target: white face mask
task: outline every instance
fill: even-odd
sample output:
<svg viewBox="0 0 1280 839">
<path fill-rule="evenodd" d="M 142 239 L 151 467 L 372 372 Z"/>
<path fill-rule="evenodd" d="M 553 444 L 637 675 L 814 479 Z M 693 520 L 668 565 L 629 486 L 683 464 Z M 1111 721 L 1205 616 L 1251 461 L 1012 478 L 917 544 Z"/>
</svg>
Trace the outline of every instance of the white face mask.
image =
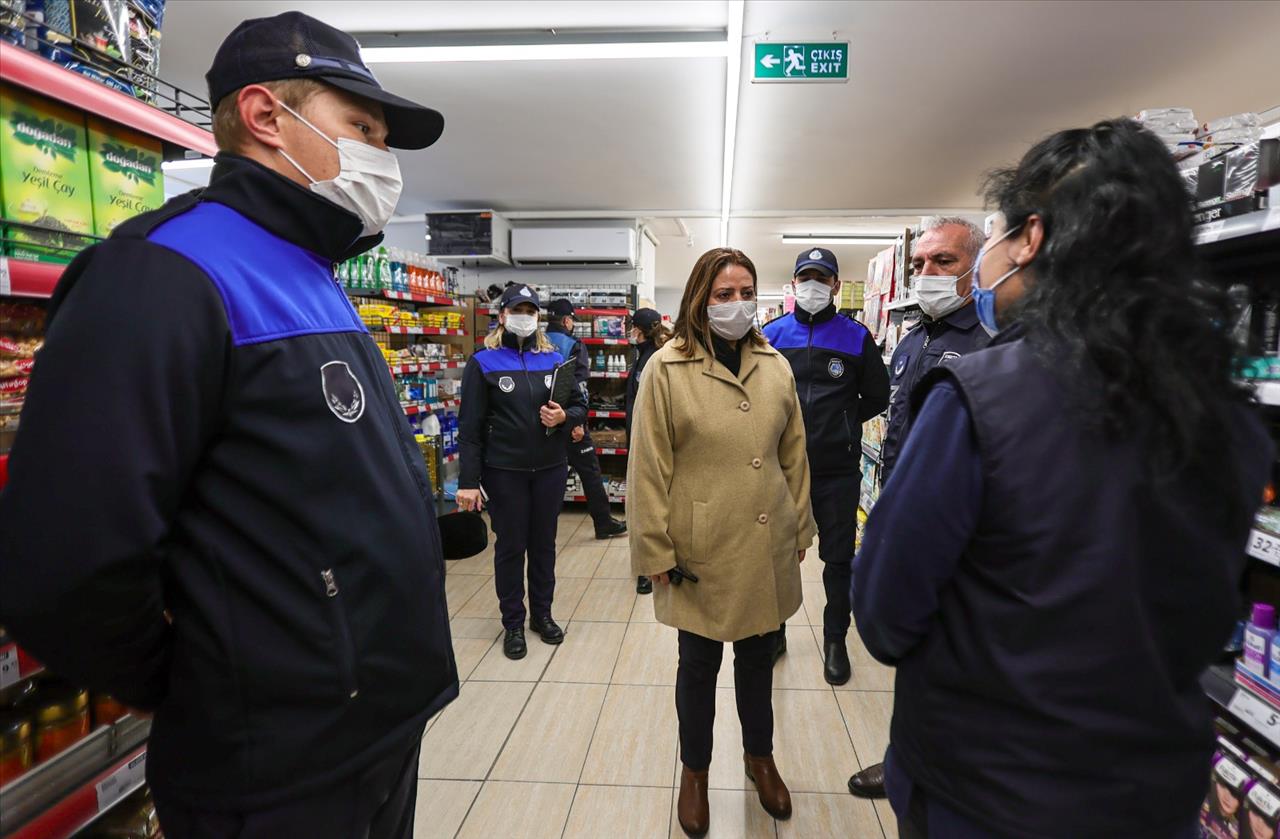
<svg viewBox="0 0 1280 839">
<path fill-rule="evenodd" d="M 815 315 L 827 308 L 830 304 L 834 290 L 823 281 L 810 279 L 795 284 L 796 304 L 811 315 Z"/>
<path fill-rule="evenodd" d="M 538 327 L 538 316 L 535 314 L 517 314 L 511 313 L 506 316 L 505 328 L 521 338 L 526 338 L 534 334 Z"/>
<path fill-rule="evenodd" d="M 940 319 L 960 309 L 969 299 L 969 295 L 960 296 L 956 291 L 958 282 L 973 269 L 958 277 L 949 275 L 921 275 L 916 278 L 916 297 L 922 311 L 931 318 Z"/>
<path fill-rule="evenodd" d="M 336 178 L 319 182 L 309 174 L 282 148 L 278 151 L 311 182 L 310 189 L 315 193 L 331 201 L 359 218 L 363 224 L 362 235 L 367 236 L 380 232 L 393 216 L 402 188 L 402 179 L 396 155 L 366 143 L 345 138 L 334 141 L 287 105 L 280 103 L 283 108 L 338 150 L 340 171 Z"/>
<path fill-rule="evenodd" d="M 724 340 L 735 341 L 741 339 L 751 329 L 756 313 L 756 302 L 752 300 L 709 305 L 707 309 L 710 328 Z"/>
</svg>

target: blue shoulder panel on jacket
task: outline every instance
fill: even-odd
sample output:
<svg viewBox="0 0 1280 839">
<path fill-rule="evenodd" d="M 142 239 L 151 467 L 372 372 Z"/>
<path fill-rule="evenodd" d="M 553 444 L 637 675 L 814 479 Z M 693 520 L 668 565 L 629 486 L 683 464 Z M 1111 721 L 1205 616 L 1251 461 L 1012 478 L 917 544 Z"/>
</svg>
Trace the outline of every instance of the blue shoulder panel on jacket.
<svg viewBox="0 0 1280 839">
<path fill-rule="evenodd" d="M 563 358 L 568 358 L 574 346 L 578 341 L 578 339 L 565 333 L 553 332 L 547 332 L 547 337 L 556 348 Z"/>
<path fill-rule="evenodd" d="M 810 336 L 810 325 L 800 323 L 792 313 L 766 323 L 763 330 L 771 345 L 779 351 L 812 347 L 841 353 L 851 356 L 861 356 L 868 329 L 850 318 L 839 315 L 815 326 Z"/>
<path fill-rule="evenodd" d="M 500 372 L 527 371 L 539 372 L 552 369 L 564 363 L 563 358 L 559 352 L 524 353 L 522 363 L 521 354 L 506 346 L 495 349 L 486 349 L 476 353 L 473 357 L 485 374 Z"/>
<path fill-rule="evenodd" d="M 333 278 L 331 265 L 325 258 L 278 237 L 225 205 L 206 201 L 156 227 L 146 239 L 177 252 L 196 264 L 210 277 L 220 293 L 236 347 L 311 334 L 368 331 Z"/>
<path fill-rule="evenodd" d="M 793 314 L 786 314 L 769 322 L 761 328 L 771 345 L 776 349 L 780 350 L 806 346 L 808 339 L 808 329 L 797 322 Z"/>
</svg>

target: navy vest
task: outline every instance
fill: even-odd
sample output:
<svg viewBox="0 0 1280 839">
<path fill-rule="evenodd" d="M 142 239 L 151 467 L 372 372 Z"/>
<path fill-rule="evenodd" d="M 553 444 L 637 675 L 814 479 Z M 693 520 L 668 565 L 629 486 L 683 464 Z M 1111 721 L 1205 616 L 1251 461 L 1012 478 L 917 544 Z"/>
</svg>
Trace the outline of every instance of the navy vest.
<svg viewBox="0 0 1280 839">
<path fill-rule="evenodd" d="M 984 471 L 984 492 L 978 529 L 961 560 L 954 583 L 942 592 L 935 626 L 925 640 L 898 666 L 892 737 L 894 752 L 911 779 L 948 806 L 1006 835 L 1021 837 L 1168 837 L 1192 824 L 1205 792 L 1213 744 L 1210 709 L 1198 683 L 1199 673 L 1217 656 L 1241 611 L 1238 581 L 1244 569 L 1248 515 L 1230 521 L 1208 512 L 1214 501 L 1195 481 L 1181 478 L 1156 488 L 1147 478 L 1140 451 L 1133 442 L 1105 438 L 1070 412 L 1064 388 L 1021 339 L 941 365 L 926 378 L 911 399 L 917 411 L 934 382 L 954 381 L 970 411 Z M 1215 441 L 1225 459 L 1239 462 L 1241 499 L 1257 499 L 1265 480 L 1270 444 L 1257 419 L 1241 406 L 1236 441 Z"/>
</svg>

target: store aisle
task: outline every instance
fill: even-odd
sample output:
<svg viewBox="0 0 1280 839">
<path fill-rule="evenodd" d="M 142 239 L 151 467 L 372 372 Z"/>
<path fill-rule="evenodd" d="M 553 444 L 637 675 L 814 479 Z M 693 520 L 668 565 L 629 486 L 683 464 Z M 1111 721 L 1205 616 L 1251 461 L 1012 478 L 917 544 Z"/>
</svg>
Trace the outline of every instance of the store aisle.
<svg viewBox="0 0 1280 839">
<path fill-rule="evenodd" d="M 673 813 L 679 766 L 675 709 L 676 631 L 654 622 L 650 597 L 635 595 L 626 540 L 596 541 L 586 513 L 568 511 L 561 515 L 555 616 L 567 632 L 564 644 L 554 648 L 529 635 L 529 656 L 513 663 L 502 655 L 497 601 L 492 582 L 492 552 L 448 565 L 447 593 L 462 688 L 460 698 L 429 724 L 422 749 L 416 839 L 492 837 L 684 837 Z M 834 690 L 823 681 L 820 653 L 822 603 L 821 565 L 814 550 L 803 567 L 806 604 L 787 626 L 789 650 L 774 672 L 775 758 L 794 798 L 794 815 L 788 822 L 775 822 L 761 809 L 753 787 L 742 772 L 740 733 L 732 688 L 732 653 L 727 651 L 720 677 L 711 783 L 712 837 L 897 837 L 888 805 L 855 800 L 845 789 L 850 773 L 883 758 L 892 707 L 893 671 L 875 663 L 851 634 L 850 651 L 855 673 L 849 684 Z"/>
</svg>

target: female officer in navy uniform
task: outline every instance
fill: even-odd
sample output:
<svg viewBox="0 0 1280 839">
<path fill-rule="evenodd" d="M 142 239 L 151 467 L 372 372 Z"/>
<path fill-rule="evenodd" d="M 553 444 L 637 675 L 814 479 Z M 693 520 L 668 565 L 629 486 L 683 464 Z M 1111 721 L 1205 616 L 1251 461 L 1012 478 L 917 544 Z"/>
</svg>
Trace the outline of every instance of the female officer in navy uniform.
<svg viewBox="0 0 1280 839">
<path fill-rule="evenodd" d="M 637 310 L 632 316 L 632 325 L 629 331 L 629 339 L 637 352 L 627 384 L 625 396 L 625 424 L 628 442 L 631 438 L 633 410 L 642 373 L 649 359 L 664 345 L 671 335 L 669 328 L 663 323 L 660 313 L 650 307 Z M 652 583 L 648 577 L 641 576 L 637 578 L 637 594 L 652 594 Z"/>
<path fill-rule="evenodd" d="M 552 618 L 557 520 L 563 503 L 567 473 L 566 430 L 585 422 L 586 402 L 576 387 L 570 404 L 562 405 L 550 401 L 553 372 L 566 361 L 537 326 L 541 304 L 536 292 L 526 285 L 509 287 L 500 299 L 499 324 L 464 370 L 459 426 L 460 460 L 458 503 L 463 510 L 481 510 L 487 497 L 495 537 L 495 581 L 505 631 L 504 652 L 509 659 L 522 659 L 527 653 L 524 632 L 524 558 L 528 555 L 530 626 L 548 644 L 560 644 L 565 634 Z"/>
</svg>

